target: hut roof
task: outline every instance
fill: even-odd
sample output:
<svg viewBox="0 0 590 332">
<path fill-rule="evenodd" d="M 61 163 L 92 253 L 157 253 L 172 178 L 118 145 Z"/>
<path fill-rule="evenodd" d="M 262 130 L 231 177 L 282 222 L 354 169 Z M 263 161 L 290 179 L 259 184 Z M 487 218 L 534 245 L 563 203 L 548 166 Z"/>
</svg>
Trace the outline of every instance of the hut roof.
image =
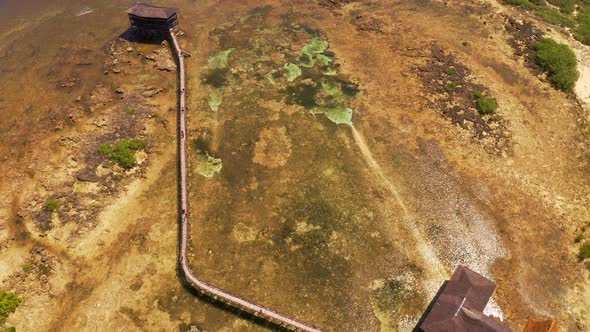
<svg viewBox="0 0 590 332">
<path fill-rule="evenodd" d="M 556 332 L 558 331 L 557 326 L 557 322 L 554 320 L 536 320 L 532 319 L 527 322 L 527 323 L 523 331 L 524 332 Z"/>
<path fill-rule="evenodd" d="M 483 314 L 482 312 L 487 304 L 496 286 L 495 283 L 464 266 L 460 265 L 455 271 L 450 280 L 443 286 L 443 290 L 436 299 L 426 317 L 420 326 L 421 331 L 510 331 L 506 327 L 502 325 L 494 319 Z"/>
<path fill-rule="evenodd" d="M 483 311 L 496 287 L 495 283 L 479 274 L 460 264 L 456 269 L 451 278 L 445 287 L 444 292 L 445 295 L 454 299 L 454 300 L 465 301 L 463 306 L 473 310 Z"/>
<path fill-rule="evenodd" d="M 475 331 L 482 332 L 510 332 L 511 330 L 501 324 L 494 319 L 480 312 L 470 310 L 466 308 L 459 308 L 455 314 L 437 321 L 430 322 L 426 322 L 421 325 L 421 329 L 426 332 L 433 331 L 439 332 L 440 331 L 467 332 Z"/>
<path fill-rule="evenodd" d="M 129 7 L 127 11 L 129 14 L 145 18 L 152 18 L 167 19 L 176 14 L 176 9 L 168 7 L 160 7 L 147 4 L 143 3 L 136 3 Z"/>
</svg>

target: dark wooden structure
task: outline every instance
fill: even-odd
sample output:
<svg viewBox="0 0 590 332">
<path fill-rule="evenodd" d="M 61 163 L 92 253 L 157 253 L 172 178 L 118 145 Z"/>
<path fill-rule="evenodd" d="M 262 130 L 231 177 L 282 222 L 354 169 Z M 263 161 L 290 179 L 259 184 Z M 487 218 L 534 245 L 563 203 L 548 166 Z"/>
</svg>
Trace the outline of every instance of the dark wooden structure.
<svg viewBox="0 0 590 332">
<path fill-rule="evenodd" d="M 167 7 L 160 7 L 142 3 L 136 3 L 128 8 L 127 12 L 129 17 L 132 31 L 139 36 L 148 38 L 151 37 L 167 37 L 171 30 L 175 32 L 178 28 L 178 22 L 176 9 Z"/>
<path fill-rule="evenodd" d="M 558 330 L 557 321 L 553 320 L 540 320 L 530 319 L 527 323 L 523 331 L 524 332 L 558 332 Z"/>
<path fill-rule="evenodd" d="M 511 330 L 493 318 L 482 313 L 496 287 L 495 283 L 464 266 L 459 265 L 449 281 L 446 282 L 438 296 L 434 299 L 432 304 L 419 326 L 419 331 L 428 332 L 453 331 L 456 332 L 478 331 L 485 332 L 499 332 L 509 331 Z"/>
</svg>

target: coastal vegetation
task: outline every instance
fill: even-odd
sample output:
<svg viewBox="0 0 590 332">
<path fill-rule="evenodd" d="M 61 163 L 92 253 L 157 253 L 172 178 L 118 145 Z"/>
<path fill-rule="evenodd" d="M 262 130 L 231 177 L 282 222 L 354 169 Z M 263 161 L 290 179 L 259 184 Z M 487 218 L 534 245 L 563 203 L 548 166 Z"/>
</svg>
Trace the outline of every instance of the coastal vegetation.
<svg viewBox="0 0 590 332">
<path fill-rule="evenodd" d="M 50 212 L 52 212 L 56 210 L 59 206 L 59 201 L 55 199 L 48 199 L 45 203 L 45 209 Z"/>
<path fill-rule="evenodd" d="M 0 325 L 3 325 L 10 314 L 13 313 L 21 302 L 21 299 L 14 293 L 10 292 L 0 291 Z"/>
<path fill-rule="evenodd" d="M 580 260 L 584 260 L 590 258 L 590 241 L 586 241 L 585 243 L 580 246 L 578 256 Z"/>
<path fill-rule="evenodd" d="M 496 102 L 493 98 L 485 97 L 482 92 L 477 92 L 473 94 L 476 102 L 476 106 L 478 111 L 481 115 L 492 114 L 494 113 L 497 107 L 497 103 Z"/>
<path fill-rule="evenodd" d="M 539 17 L 547 23 L 566 28 L 571 28 L 572 36 L 583 44 L 590 45 L 590 1 L 584 0 L 580 1 L 572 0 L 505 0 L 504 3 L 519 7 L 533 12 Z"/>
<path fill-rule="evenodd" d="M 109 157 L 111 160 L 124 169 L 128 170 L 135 166 L 136 164 L 135 152 L 144 148 L 145 148 L 145 144 L 142 140 L 136 139 L 125 139 L 117 141 L 113 144 L 102 144 L 98 149 L 98 151 L 101 155 Z"/>
<path fill-rule="evenodd" d="M 554 39 L 547 38 L 535 44 L 536 54 L 536 62 L 547 72 L 549 81 L 557 88 L 564 91 L 571 91 L 577 81 L 579 74 L 576 68 L 577 62 L 575 54 L 567 45 L 558 43 Z"/>
</svg>

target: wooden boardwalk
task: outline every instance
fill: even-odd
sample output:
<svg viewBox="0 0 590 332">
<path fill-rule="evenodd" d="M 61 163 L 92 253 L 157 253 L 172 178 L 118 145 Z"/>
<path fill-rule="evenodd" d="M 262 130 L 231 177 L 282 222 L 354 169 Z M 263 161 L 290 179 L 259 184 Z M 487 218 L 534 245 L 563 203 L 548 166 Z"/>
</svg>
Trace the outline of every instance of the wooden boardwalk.
<svg viewBox="0 0 590 332">
<path fill-rule="evenodd" d="M 190 268 L 188 260 L 189 234 L 188 184 L 187 141 L 187 132 L 186 125 L 187 121 L 186 108 L 186 85 L 184 59 L 184 53 L 180 47 L 174 31 L 170 30 L 170 34 L 174 50 L 178 60 L 179 86 L 179 133 L 178 135 L 179 143 L 180 181 L 180 203 L 179 205 L 181 222 L 180 239 L 179 262 L 183 272 L 188 280 L 194 288 L 203 293 L 230 306 L 249 313 L 290 330 L 297 331 L 321 332 L 321 330 L 265 307 L 244 299 L 208 284 L 197 276 Z"/>
</svg>

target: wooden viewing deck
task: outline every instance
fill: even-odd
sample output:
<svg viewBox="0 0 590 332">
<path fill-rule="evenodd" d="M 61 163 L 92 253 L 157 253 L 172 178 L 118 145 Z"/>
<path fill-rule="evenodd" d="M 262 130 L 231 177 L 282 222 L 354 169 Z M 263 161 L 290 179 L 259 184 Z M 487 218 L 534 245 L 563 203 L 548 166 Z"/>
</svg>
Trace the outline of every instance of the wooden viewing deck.
<svg viewBox="0 0 590 332">
<path fill-rule="evenodd" d="M 181 268 L 190 284 L 200 292 L 206 295 L 222 302 L 230 306 L 249 313 L 290 330 L 297 331 L 321 332 L 321 330 L 265 307 L 244 299 L 213 286 L 200 279 L 191 269 L 188 262 L 189 230 L 188 190 L 187 135 L 186 125 L 187 121 L 186 108 L 186 88 L 184 58 L 184 52 L 180 47 L 174 31 L 170 29 L 170 35 L 172 42 L 178 61 L 179 87 L 179 122 L 178 145 L 179 143 L 180 197 L 179 207 L 181 228 L 180 230 L 179 261 Z"/>
</svg>

